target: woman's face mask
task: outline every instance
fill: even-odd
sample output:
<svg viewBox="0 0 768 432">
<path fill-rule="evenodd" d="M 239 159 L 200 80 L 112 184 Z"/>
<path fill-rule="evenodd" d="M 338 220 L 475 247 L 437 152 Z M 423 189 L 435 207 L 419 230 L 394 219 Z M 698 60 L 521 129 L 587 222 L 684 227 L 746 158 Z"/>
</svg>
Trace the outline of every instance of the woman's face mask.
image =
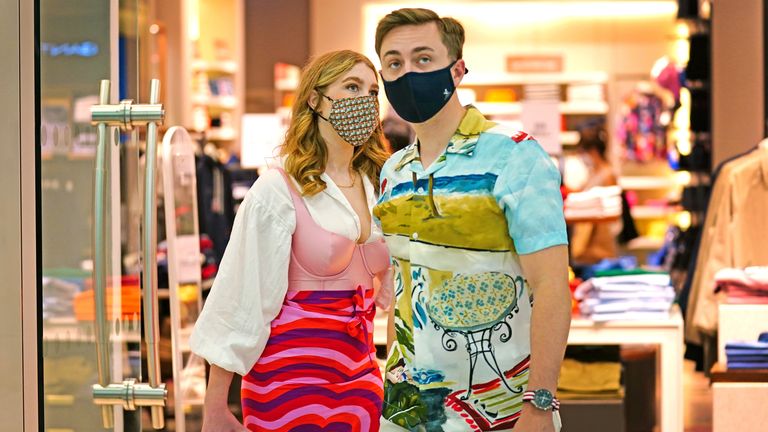
<svg viewBox="0 0 768 432">
<path fill-rule="evenodd" d="M 319 117 L 328 122 L 339 135 L 343 139 L 354 147 L 360 146 L 367 142 L 373 133 L 379 125 L 379 106 L 377 96 L 371 95 L 337 99 L 333 99 L 321 93 L 320 94 L 325 98 L 332 102 L 331 111 L 328 118 L 325 117 L 317 111 L 313 110 Z"/>
</svg>

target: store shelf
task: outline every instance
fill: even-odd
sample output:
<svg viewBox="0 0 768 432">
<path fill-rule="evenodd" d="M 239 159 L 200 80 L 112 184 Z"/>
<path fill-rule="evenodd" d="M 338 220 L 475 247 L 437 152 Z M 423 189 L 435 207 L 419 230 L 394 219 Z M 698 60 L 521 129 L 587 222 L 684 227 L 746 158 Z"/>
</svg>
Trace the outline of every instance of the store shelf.
<svg viewBox="0 0 768 432">
<path fill-rule="evenodd" d="M 642 236 L 629 241 L 627 245 L 627 249 L 634 251 L 652 251 L 660 249 L 664 243 L 664 239 L 655 237 L 646 236 Z"/>
<path fill-rule="evenodd" d="M 236 73 L 238 68 L 237 62 L 233 61 L 224 60 L 218 61 L 207 61 L 198 59 L 192 62 L 192 69 L 196 71 L 215 72 L 222 72 L 232 74 Z"/>
<path fill-rule="evenodd" d="M 229 109 L 233 109 L 237 107 L 238 103 L 236 96 L 215 96 L 199 95 L 195 95 L 192 100 L 194 104 L 212 107 L 224 108 Z"/>
<path fill-rule="evenodd" d="M 580 140 L 581 134 L 577 131 L 565 131 L 560 133 L 560 138 L 562 146 L 573 146 L 578 144 Z"/>
<path fill-rule="evenodd" d="M 603 115 L 608 113 L 608 104 L 603 101 L 579 101 L 577 102 L 560 102 L 559 107 L 560 113 L 566 115 Z M 484 115 L 518 115 L 522 113 L 522 102 L 475 102 L 473 105 L 479 109 Z"/>
<path fill-rule="evenodd" d="M 631 214 L 634 219 L 663 219 L 668 217 L 673 214 L 677 213 L 677 209 L 673 207 L 651 206 L 636 205 L 631 208 Z"/>
<path fill-rule="evenodd" d="M 462 87 L 473 86 L 504 85 L 525 85 L 548 84 L 595 84 L 606 83 L 608 80 L 608 74 L 603 72 L 573 72 L 551 73 L 473 73 L 465 76 L 462 82 Z"/>
<path fill-rule="evenodd" d="M 674 179 L 669 177 L 649 176 L 621 176 L 619 179 L 619 184 L 623 190 L 652 190 L 669 189 L 676 186 Z"/>
<path fill-rule="evenodd" d="M 207 138 L 211 140 L 219 141 L 223 141 L 234 140 L 237 138 L 237 133 L 235 129 L 231 128 L 212 128 L 207 133 Z"/>
</svg>

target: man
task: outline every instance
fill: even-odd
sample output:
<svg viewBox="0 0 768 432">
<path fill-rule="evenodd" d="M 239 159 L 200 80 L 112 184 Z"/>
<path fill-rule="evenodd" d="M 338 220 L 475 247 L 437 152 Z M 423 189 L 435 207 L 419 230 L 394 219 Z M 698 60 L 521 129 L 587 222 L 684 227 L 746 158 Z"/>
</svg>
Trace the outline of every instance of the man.
<svg viewBox="0 0 768 432">
<path fill-rule="evenodd" d="M 381 196 L 374 212 L 386 235 L 395 270 L 396 305 L 390 314 L 389 355 L 386 370 L 383 430 L 442 431 L 502 430 L 552 432 L 559 430 L 558 402 L 553 399 L 570 323 L 570 296 L 567 286 L 567 238 L 562 209 L 559 172 L 535 140 L 523 132 L 511 132 L 485 119 L 475 107 L 462 107 L 454 90 L 467 72 L 462 55 L 464 31 L 460 23 L 424 9 L 400 9 L 383 18 L 377 27 L 376 46 L 387 97 L 396 112 L 414 127 L 417 141 L 393 155 L 385 165 L 381 177 Z"/>
</svg>

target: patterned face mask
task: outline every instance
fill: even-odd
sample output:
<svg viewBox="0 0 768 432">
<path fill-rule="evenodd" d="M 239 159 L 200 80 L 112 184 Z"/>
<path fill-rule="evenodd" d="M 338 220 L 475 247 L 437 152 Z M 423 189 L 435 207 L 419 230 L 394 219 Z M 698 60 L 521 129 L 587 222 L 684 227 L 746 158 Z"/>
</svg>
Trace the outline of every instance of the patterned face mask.
<svg viewBox="0 0 768 432">
<path fill-rule="evenodd" d="M 335 100 L 321 93 L 321 95 L 332 102 L 331 112 L 328 119 L 318 112 L 313 110 L 321 119 L 328 121 L 340 137 L 353 146 L 356 147 L 365 144 L 379 125 L 379 108 L 377 96 L 372 95 L 338 99 Z"/>
</svg>

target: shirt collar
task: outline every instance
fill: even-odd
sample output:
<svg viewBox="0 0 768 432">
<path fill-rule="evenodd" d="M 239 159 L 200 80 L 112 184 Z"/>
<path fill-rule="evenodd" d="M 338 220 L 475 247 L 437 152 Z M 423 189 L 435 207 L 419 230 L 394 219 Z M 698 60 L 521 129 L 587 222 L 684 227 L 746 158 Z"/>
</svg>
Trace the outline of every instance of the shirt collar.
<svg viewBox="0 0 768 432">
<path fill-rule="evenodd" d="M 455 154 L 470 157 L 474 155 L 474 151 L 481 134 L 497 124 L 486 119 L 478 109 L 471 105 L 469 105 L 462 120 L 454 134 L 449 141 L 445 151 L 446 154 Z M 417 140 L 404 149 L 404 153 L 395 168 L 396 172 L 400 170 L 411 163 L 420 159 Z"/>
</svg>

